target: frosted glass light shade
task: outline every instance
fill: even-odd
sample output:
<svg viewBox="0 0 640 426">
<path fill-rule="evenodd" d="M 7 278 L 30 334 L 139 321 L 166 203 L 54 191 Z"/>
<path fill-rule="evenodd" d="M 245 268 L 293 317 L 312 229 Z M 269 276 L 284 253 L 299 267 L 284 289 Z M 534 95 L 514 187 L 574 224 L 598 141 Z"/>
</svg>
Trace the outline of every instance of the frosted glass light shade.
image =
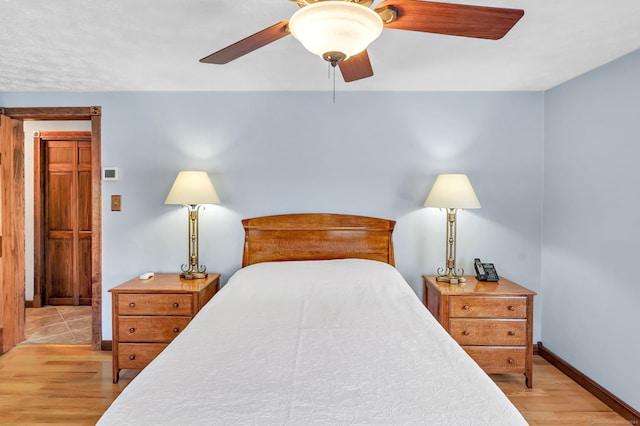
<svg viewBox="0 0 640 426">
<path fill-rule="evenodd" d="M 315 3 L 302 7 L 289 19 L 289 29 L 292 35 L 301 42 L 307 50 L 326 59 L 325 54 L 337 52 L 345 55 L 344 60 L 365 50 L 369 44 L 379 36 L 383 28 L 383 22 L 379 15 L 368 7 L 355 3 L 339 0 L 329 0 Z"/>
<path fill-rule="evenodd" d="M 200 171 L 180 171 L 177 176 L 164 203 L 165 204 L 191 205 L 206 204 L 219 204 L 220 200 L 207 173 Z"/>
<path fill-rule="evenodd" d="M 437 178 L 424 204 L 425 207 L 448 208 L 455 208 L 472 209 L 481 207 L 478 199 L 466 174 L 440 174 Z"/>
</svg>

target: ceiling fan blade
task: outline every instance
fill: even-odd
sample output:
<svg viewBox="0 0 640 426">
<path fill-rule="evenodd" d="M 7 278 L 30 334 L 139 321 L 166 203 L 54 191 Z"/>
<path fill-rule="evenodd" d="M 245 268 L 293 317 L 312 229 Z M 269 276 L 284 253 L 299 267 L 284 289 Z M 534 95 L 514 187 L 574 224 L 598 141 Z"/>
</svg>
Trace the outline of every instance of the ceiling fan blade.
<svg viewBox="0 0 640 426">
<path fill-rule="evenodd" d="M 217 64 L 225 64 L 255 50 L 286 36 L 290 34 L 288 30 L 288 19 L 273 25 L 243 39 L 203 58 L 198 62 Z"/>
<path fill-rule="evenodd" d="M 351 57 L 345 61 L 337 62 L 345 82 L 349 82 L 373 76 L 373 72 L 367 51 L 366 49 L 360 53 Z"/>
<path fill-rule="evenodd" d="M 459 36 L 497 40 L 505 36 L 524 14 L 524 10 L 457 4 L 444 3 L 416 0 L 388 0 L 383 2 L 374 10 L 384 18 L 386 14 L 395 12 L 396 18 L 384 24 L 386 28 L 390 28 Z"/>
</svg>

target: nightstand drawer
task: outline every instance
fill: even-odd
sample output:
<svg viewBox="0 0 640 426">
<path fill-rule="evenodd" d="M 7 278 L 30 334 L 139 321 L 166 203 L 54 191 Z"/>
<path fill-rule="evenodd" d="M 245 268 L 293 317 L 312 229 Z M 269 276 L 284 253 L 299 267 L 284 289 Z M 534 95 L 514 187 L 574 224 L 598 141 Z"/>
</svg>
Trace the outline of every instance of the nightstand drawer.
<svg viewBox="0 0 640 426">
<path fill-rule="evenodd" d="M 118 295 L 118 303 L 117 310 L 119 315 L 166 315 L 189 316 L 193 315 L 193 296 L 190 294 L 123 294 Z"/>
<path fill-rule="evenodd" d="M 527 297 L 492 297 L 458 296 L 451 296 L 449 304 L 449 317 L 470 317 L 503 318 L 527 318 Z"/>
<path fill-rule="evenodd" d="M 487 346 L 483 347 L 471 346 L 463 346 L 463 348 L 476 362 L 486 373 L 524 373 L 526 370 L 526 347 L 493 347 Z"/>
<path fill-rule="evenodd" d="M 461 345 L 494 345 L 523 346 L 527 345 L 527 323 L 526 319 L 476 319 L 450 318 L 450 335 Z"/>
<path fill-rule="evenodd" d="M 125 316 L 118 318 L 118 333 L 120 342 L 171 342 L 187 325 L 191 318 L 189 317 L 173 317 L 169 316 L 163 317 L 151 317 Z"/>
<path fill-rule="evenodd" d="M 127 369 L 142 369 L 162 351 L 169 344 L 157 343 L 148 344 L 144 343 L 129 343 L 127 344 L 118 344 L 118 363 L 120 368 Z"/>
</svg>

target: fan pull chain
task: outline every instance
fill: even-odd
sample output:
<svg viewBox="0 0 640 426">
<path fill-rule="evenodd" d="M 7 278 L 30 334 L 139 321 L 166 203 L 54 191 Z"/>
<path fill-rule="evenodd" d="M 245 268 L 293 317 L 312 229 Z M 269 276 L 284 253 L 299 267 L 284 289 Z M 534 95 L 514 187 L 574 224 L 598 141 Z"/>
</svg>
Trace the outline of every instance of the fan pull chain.
<svg viewBox="0 0 640 426">
<path fill-rule="evenodd" d="M 336 76 L 335 65 L 333 68 L 333 104 L 335 104 L 336 92 Z"/>
<path fill-rule="evenodd" d="M 331 78 L 332 72 L 333 74 L 333 91 L 332 96 L 333 104 L 335 104 L 336 90 L 336 71 L 335 71 L 338 61 L 336 60 L 330 60 L 332 61 L 328 61 L 328 78 Z"/>
</svg>

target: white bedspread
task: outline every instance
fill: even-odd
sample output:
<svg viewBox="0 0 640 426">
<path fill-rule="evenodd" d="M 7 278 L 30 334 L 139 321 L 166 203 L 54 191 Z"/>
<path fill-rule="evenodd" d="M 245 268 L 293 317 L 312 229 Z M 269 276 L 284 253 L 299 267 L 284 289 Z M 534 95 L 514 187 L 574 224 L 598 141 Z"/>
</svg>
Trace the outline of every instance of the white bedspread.
<svg viewBox="0 0 640 426">
<path fill-rule="evenodd" d="M 488 376 L 474 363 L 433 318 L 395 268 L 380 262 L 361 260 L 257 263 L 238 271 L 174 341 L 130 383 L 99 421 L 98 425 L 159 425 L 163 424 L 252 425 L 326 425 L 405 424 L 438 425 L 511 425 L 527 424 L 520 414 Z"/>
</svg>

